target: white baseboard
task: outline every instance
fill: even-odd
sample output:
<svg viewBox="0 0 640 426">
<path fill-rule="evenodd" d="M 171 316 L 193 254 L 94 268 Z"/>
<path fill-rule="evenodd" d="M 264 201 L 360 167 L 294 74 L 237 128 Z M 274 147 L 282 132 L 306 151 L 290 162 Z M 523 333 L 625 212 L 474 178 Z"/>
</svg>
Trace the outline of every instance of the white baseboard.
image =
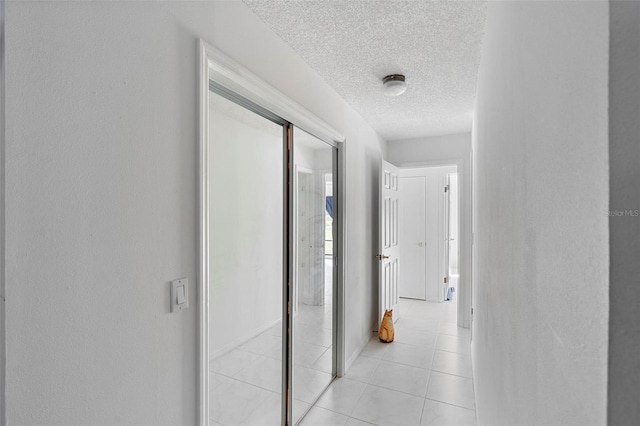
<svg viewBox="0 0 640 426">
<path fill-rule="evenodd" d="M 346 360 L 345 365 L 345 375 L 348 374 L 349 369 L 361 354 L 364 349 L 370 341 L 370 337 L 363 342 L 362 342 L 349 358 Z"/>
</svg>

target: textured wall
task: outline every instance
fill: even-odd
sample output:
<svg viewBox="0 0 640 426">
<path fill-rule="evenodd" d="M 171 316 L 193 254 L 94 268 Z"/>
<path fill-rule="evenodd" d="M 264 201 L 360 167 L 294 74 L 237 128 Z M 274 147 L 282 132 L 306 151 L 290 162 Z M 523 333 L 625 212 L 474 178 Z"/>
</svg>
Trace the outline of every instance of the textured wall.
<svg viewBox="0 0 640 426">
<path fill-rule="evenodd" d="M 348 235 L 347 305 L 348 356 L 366 342 L 375 323 L 376 283 L 373 266 L 377 174 L 385 143 L 288 47 L 239 2 L 8 2 L 6 12 L 7 103 L 6 166 L 7 415 L 10 424 L 194 424 L 196 420 L 196 308 L 170 315 L 168 281 L 185 276 L 196 285 L 197 92 L 197 38 L 204 38 L 340 130 L 347 137 Z M 195 291 L 190 292 L 192 308 L 196 306 Z"/>
<path fill-rule="evenodd" d="M 471 215 L 471 181 L 472 177 L 471 158 L 471 133 L 462 133 L 414 139 L 392 141 L 388 143 L 388 161 L 402 167 L 419 166 L 429 164 L 450 164 L 459 163 L 459 195 L 462 202 L 460 206 L 460 218 L 459 241 L 461 258 L 462 262 L 459 266 L 460 280 L 459 278 L 458 311 L 459 325 L 468 328 L 470 327 L 471 294 L 472 242 Z"/>
<path fill-rule="evenodd" d="M 611 215 L 609 219 L 610 241 L 610 294 L 608 420 L 609 425 L 640 424 L 640 346 L 640 244 L 640 2 L 611 1 L 610 32 L 611 30 L 610 49 L 609 113 L 610 207 Z"/>
<path fill-rule="evenodd" d="M 474 278 L 472 344 L 477 411 L 479 424 L 606 424 L 608 310 L 608 135 L 608 2 L 490 2 L 479 77 L 474 139 L 475 209 L 476 244 L 474 248 L 477 274 Z"/>
</svg>

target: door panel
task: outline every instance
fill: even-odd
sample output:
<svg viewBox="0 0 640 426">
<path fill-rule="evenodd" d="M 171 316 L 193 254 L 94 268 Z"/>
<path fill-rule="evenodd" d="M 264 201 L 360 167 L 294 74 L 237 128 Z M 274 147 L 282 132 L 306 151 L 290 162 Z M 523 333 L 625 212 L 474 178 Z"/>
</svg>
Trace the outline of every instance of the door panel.
<svg viewBox="0 0 640 426">
<path fill-rule="evenodd" d="M 443 172 L 441 167 L 434 167 L 425 170 L 427 183 L 426 192 L 426 213 L 425 217 L 426 229 L 426 244 L 425 248 L 426 262 L 425 266 L 426 274 L 426 294 L 427 300 L 432 301 L 439 302 L 443 301 L 441 289 L 443 281 L 442 270 L 441 265 L 443 261 L 443 241 L 444 237 L 443 224 Z"/>
<path fill-rule="evenodd" d="M 402 243 L 400 249 L 401 257 L 403 261 L 403 267 L 399 285 L 400 297 L 426 300 L 425 271 L 425 241 L 426 177 L 419 177 L 400 177 L 400 239 Z"/>
<path fill-rule="evenodd" d="M 397 167 L 382 160 L 380 184 L 380 245 L 377 257 L 379 264 L 379 306 L 378 319 L 381 320 L 385 310 L 393 310 L 394 322 L 400 318 L 399 299 L 400 252 L 399 239 L 399 171 Z"/>
<path fill-rule="evenodd" d="M 446 174 L 444 177 L 444 184 L 443 219 L 442 217 L 443 225 L 443 238 L 442 242 L 443 246 L 443 262 L 441 266 L 442 270 L 442 274 L 444 278 L 442 294 L 443 299 L 445 301 L 450 279 L 449 276 L 450 242 L 450 206 L 451 200 L 450 193 L 451 195 L 450 186 L 450 174 Z"/>
<path fill-rule="evenodd" d="M 459 262 L 458 243 L 459 239 L 458 218 L 458 173 L 451 173 L 449 175 L 450 195 L 449 193 L 450 200 L 449 219 L 450 229 L 449 234 L 450 238 L 449 243 L 450 248 L 449 269 L 450 275 L 459 275 Z"/>
<path fill-rule="evenodd" d="M 284 228 L 284 194 L 283 127 L 211 91 L 209 97 L 209 168 L 208 172 L 209 202 L 209 360 L 210 381 L 209 396 L 209 421 L 222 424 L 237 424 L 256 421 L 250 417 L 252 412 L 261 412 L 261 424 L 279 425 L 282 409 L 282 355 L 283 341 L 282 324 Z"/>
<path fill-rule="evenodd" d="M 293 361 L 293 376 L 291 397 L 294 424 L 317 399 L 335 376 L 334 365 L 334 326 L 333 322 L 335 270 L 335 260 L 332 243 L 334 239 L 334 217 L 333 188 L 335 149 L 321 140 L 299 129 L 294 127 L 293 139 L 294 167 L 297 171 L 294 193 L 294 243 L 293 250 L 297 258 L 294 284 L 293 337 L 292 357 Z"/>
</svg>

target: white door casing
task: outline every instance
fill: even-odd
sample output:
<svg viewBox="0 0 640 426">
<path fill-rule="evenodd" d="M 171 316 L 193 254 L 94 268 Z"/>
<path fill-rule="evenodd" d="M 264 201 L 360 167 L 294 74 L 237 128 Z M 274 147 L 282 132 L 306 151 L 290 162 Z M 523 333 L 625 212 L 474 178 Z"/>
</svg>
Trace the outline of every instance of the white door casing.
<svg viewBox="0 0 640 426">
<path fill-rule="evenodd" d="M 381 169 L 380 180 L 379 252 L 376 257 L 379 264 L 379 307 L 378 324 L 383 317 L 385 310 L 393 310 L 393 316 L 394 322 L 400 318 L 399 303 L 399 276 L 400 260 L 399 231 L 399 171 L 397 167 L 383 160 Z"/>
</svg>

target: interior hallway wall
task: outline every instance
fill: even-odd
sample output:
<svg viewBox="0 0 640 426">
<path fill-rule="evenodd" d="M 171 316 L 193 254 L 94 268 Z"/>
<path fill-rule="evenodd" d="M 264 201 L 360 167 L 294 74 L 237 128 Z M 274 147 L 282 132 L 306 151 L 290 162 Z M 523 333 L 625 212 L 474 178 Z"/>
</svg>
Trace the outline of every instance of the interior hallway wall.
<svg viewBox="0 0 640 426">
<path fill-rule="evenodd" d="M 608 59 L 609 19 L 608 2 L 525 2 L 489 2 L 479 77 L 474 134 L 475 230 L 476 234 L 472 342 L 474 381 L 479 424 L 606 424 L 609 265 L 608 232 Z"/>
<path fill-rule="evenodd" d="M 472 204 L 471 191 L 472 165 L 471 154 L 471 133 L 463 133 L 406 140 L 390 141 L 388 145 L 388 153 L 387 160 L 398 167 L 418 167 L 426 165 L 458 164 L 458 188 L 461 202 L 459 207 L 460 221 L 459 237 L 460 253 L 458 295 L 458 312 L 459 326 L 469 328 L 471 323 L 472 257 L 472 245 L 471 208 Z"/>
<path fill-rule="evenodd" d="M 196 260 L 197 246 L 197 38 L 202 37 L 346 135 L 347 196 L 347 357 L 355 354 L 367 342 L 376 323 L 377 283 L 374 266 L 377 225 L 377 183 L 380 160 L 386 153 L 386 144 L 318 75 L 239 1 L 222 2 L 7 2 L 6 7 L 6 77 L 10 84 L 6 93 L 6 222 L 7 415 L 9 424 L 192 424 L 196 423 L 197 357 Z M 190 310 L 169 314 L 169 280 L 182 277 L 190 279 Z"/>
<path fill-rule="evenodd" d="M 610 5 L 610 32 L 609 125 L 610 215 L 609 220 L 610 242 L 610 294 L 608 416 L 608 425 L 624 425 L 640 423 L 640 337 L 640 242 L 640 2 L 612 1 Z"/>
</svg>

